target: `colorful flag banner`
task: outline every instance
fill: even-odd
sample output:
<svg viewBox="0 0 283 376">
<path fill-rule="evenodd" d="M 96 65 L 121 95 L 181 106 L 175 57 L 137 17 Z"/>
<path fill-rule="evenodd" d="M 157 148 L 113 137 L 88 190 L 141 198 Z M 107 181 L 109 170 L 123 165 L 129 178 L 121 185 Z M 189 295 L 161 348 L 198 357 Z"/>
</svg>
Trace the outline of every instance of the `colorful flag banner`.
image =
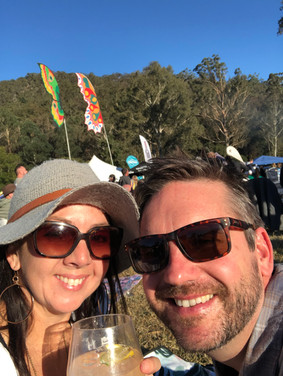
<svg viewBox="0 0 283 376">
<path fill-rule="evenodd" d="M 102 115 L 100 109 L 96 93 L 93 86 L 87 77 L 80 73 L 76 73 L 78 80 L 78 85 L 82 94 L 84 99 L 88 104 L 85 114 L 85 123 L 88 127 L 88 130 L 92 130 L 96 133 L 101 131 L 104 124 L 103 123 Z"/>
<path fill-rule="evenodd" d="M 147 141 L 143 136 L 139 135 L 140 140 L 142 147 L 144 155 L 145 162 L 146 162 L 150 159 L 152 158 L 151 153 L 151 151 L 149 145 Z"/>
<path fill-rule="evenodd" d="M 48 93 L 51 94 L 53 99 L 51 107 L 51 112 L 54 120 L 60 128 L 64 121 L 64 112 L 61 106 L 59 95 L 59 87 L 55 77 L 52 71 L 46 66 L 44 64 L 38 63 L 39 66 L 41 71 L 41 76 L 45 87 Z"/>
</svg>

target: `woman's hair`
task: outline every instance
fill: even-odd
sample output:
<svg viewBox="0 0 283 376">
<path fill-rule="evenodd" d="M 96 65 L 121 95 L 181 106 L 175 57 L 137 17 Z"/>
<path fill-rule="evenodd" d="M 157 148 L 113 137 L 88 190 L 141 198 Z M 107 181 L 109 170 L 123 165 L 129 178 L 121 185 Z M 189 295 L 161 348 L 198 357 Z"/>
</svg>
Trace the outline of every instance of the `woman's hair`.
<svg viewBox="0 0 283 376">
<path fill-rule="evenodd" d="M 117 295 L 120 295 L 121 308 L 122 312 L 127 313 L 127 309 L 125 300 L 116 270 L 117 260 L 117 256 L 111 259 L 109 265 L 108 270 L 105 276 L 109 287 L 109 294 L 104 282 L 84 301 L 80 307 L 71 314 L 70 323 L 74 322 L 87 317 L 108 313 L 116 313 L 118 309 L 117 304 Z M 0 327 L 0 331 L 4 329 L 8 329 L 9 338 L 8 349 L 11 356 L 18 371 L 21 376 L 31 376 L 25 360 L 27 354 L 25 341 L 28 331 L 32 324 L 32 313 L 29 319 L 17 324 L 7 323 L 6 327 Z M 1 304 L 5 303 L 7 320 L 14 322 L 20 321 L 27 317 L 27 314 L 30 310 L 30 303 L 20 288 L 11 287 L 3 293 Z M 12 285 L 12 279 L 15 272 L 11 269 L 6 257 L 6 252 L 9 246 L 20 250 L 21 244 L 26 240 L 24 239 L 7 246 L 0 247 L 0 295 L 7 287 Z"/>
<path fill-rule="evenodd" d="M 230 207 L 238 218 L 254 225 L 255 228 L 262 227 L 263 223 L 256 210 L 255 205 L 251 202 L 249 198 L 243 182 L 243 175 L 234 169 L 228 163 L 220 163 L 214 160 L 190 159 L 183 154 L 181 155 L 164 158 L 156 158 L 151 160 L 149 171 L 146 171 L 144 183 L 140 185 L 136 188 L 134 195 L 139 208 L 141 217 L 146 206 L 154 195 L 160 191 L 166 184 L 176 181 L 182 181 L 207 180 L 221 182 L 226 186 L 228 194 L 224 199 L 229 202 Z M 254 231 L 251 229 L 245 231 L 245 235 L 247 239 L 250 248 L 254 250 Z"/>
</svg>

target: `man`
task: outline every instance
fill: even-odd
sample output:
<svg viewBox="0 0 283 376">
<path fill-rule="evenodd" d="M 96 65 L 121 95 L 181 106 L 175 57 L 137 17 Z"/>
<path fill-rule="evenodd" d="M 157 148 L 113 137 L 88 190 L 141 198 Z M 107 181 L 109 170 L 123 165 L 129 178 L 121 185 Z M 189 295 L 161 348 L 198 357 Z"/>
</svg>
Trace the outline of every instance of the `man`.
<svg viewBox="0 0 283 376">
<path fill-rule="evenodd" d="M 3 197 L 0 201 L 0 226 L 2 226 L 6 224 L 7 222 L 9 210 L 11 202 L 11 197 L 12 199 L 16 186 L 13 184 L 9 184 L 3 187 L 3 193 L 4 199 Z"/>
<path fill-rule="evenodd" d="M 225 167 L 205 161 L 189 160 L 184 157 L 153 160 L 146 181 L 136 189 L 136 199 L 141 211 L 140 232 L 142 237 L 131 242 L 127 246 L 135 271 L 143 274 L 143 285 L 148 300 L 153 310 L 170 329 L 181 346 L 187 351 L 207 353 L 213 359 L 217 375 L 233 375 L 258 376 L 283 375 L 283 355 L 282 351 L 283 335 L 282 309 L 283 303 L 283 265 L 274 265 L 272 245 L 254 206 L 250 201 L 239 177 L 235 178 Z"/>
<path fill-rule="evenodd" d="M 129 176 L 129 172 L 127 168 L 123 168 L 122 171 L 123 176 L 120 177 L 119 181 L 119 185 L 120 185 L 128 191 L 131 191 L 131 178 Z"/>
<path fill-rule="evenodd" d="M 28 172 L 25 167 L 21 164 L 18 164 L 15 168 L 15 172 L 17 177 L 16 178 L 14 182 L 15 185 L 18 185 L 21 181 L 21 180 L 26 173 Z"/>
</svg>

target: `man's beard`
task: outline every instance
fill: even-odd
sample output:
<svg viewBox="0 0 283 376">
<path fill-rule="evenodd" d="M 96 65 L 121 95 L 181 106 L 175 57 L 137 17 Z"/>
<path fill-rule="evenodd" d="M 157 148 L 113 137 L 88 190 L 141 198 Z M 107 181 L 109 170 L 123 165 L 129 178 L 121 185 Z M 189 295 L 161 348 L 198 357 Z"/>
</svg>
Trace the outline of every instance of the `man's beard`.
<svg viewBox="0 0 283 376">
<path fill-rule="evenodd" d="M 253 316 L 261 300 L 264 291 L 260 276 L 259 269 L 256 261 L 253 261 L 251 270 L 249 276 L 243 276 L 238 285 L 232 290 L 228 290 L 227 287 L 220 283 L 210 285 L 208 284 L 204 285 L 200 283 L 196 282 L 189 283 L 183 286 L 172 286 L 164 287 L 160 290 L 156 291 L 155 295 L 157 301 L 163 301 L 169 297 L 184 295 L 191 293 L 202 295 L 207 294 L 207 291 L 216 295 L 222 304 L 222 308 L 214 322 L 212 327 L 208 329 L 206 334 L 197 341 L 190 338 L 190 330 L 200 325 L 200 320 L 203 320 L 203 328 L 206 324 L 206 320 L 209 320 L 209 316 L 206 318 L 202 315 L 189 318 L 183 318 L 176 315 L 173 317 L 168 317 L 168 313 L 165 309 L 161 311 L 156 307 L 150 303 L 151 308 L 156 314 L 172 332 L 176 339 L 179 345 L 183 347 L 186 351 L 195 352 L 203 352 L 208 353 L 223 346 L 241 332 Z M 230 284 L 233 285 L 232 279 Z"/>
</svg>

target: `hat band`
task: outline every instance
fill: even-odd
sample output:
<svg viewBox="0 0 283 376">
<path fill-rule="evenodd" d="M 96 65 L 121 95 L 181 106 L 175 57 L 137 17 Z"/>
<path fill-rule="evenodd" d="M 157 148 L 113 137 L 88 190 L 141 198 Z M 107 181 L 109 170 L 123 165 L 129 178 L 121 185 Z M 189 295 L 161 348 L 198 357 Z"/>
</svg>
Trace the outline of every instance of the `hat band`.
<svg viewBox="0 0 283 376">
<path fill-rule="evenodd" d="M 9 223 L 13 222 L 29 212 L 34 209 L 38 207 L 54 200 L 60 197 L 71 190 L 72 189 L 62 189 L 51 193 L 49 193 L 38 198 L 30 202 L 24 206 L 14 213 L 8 221 L 7 223 Z"/>
</svg>

